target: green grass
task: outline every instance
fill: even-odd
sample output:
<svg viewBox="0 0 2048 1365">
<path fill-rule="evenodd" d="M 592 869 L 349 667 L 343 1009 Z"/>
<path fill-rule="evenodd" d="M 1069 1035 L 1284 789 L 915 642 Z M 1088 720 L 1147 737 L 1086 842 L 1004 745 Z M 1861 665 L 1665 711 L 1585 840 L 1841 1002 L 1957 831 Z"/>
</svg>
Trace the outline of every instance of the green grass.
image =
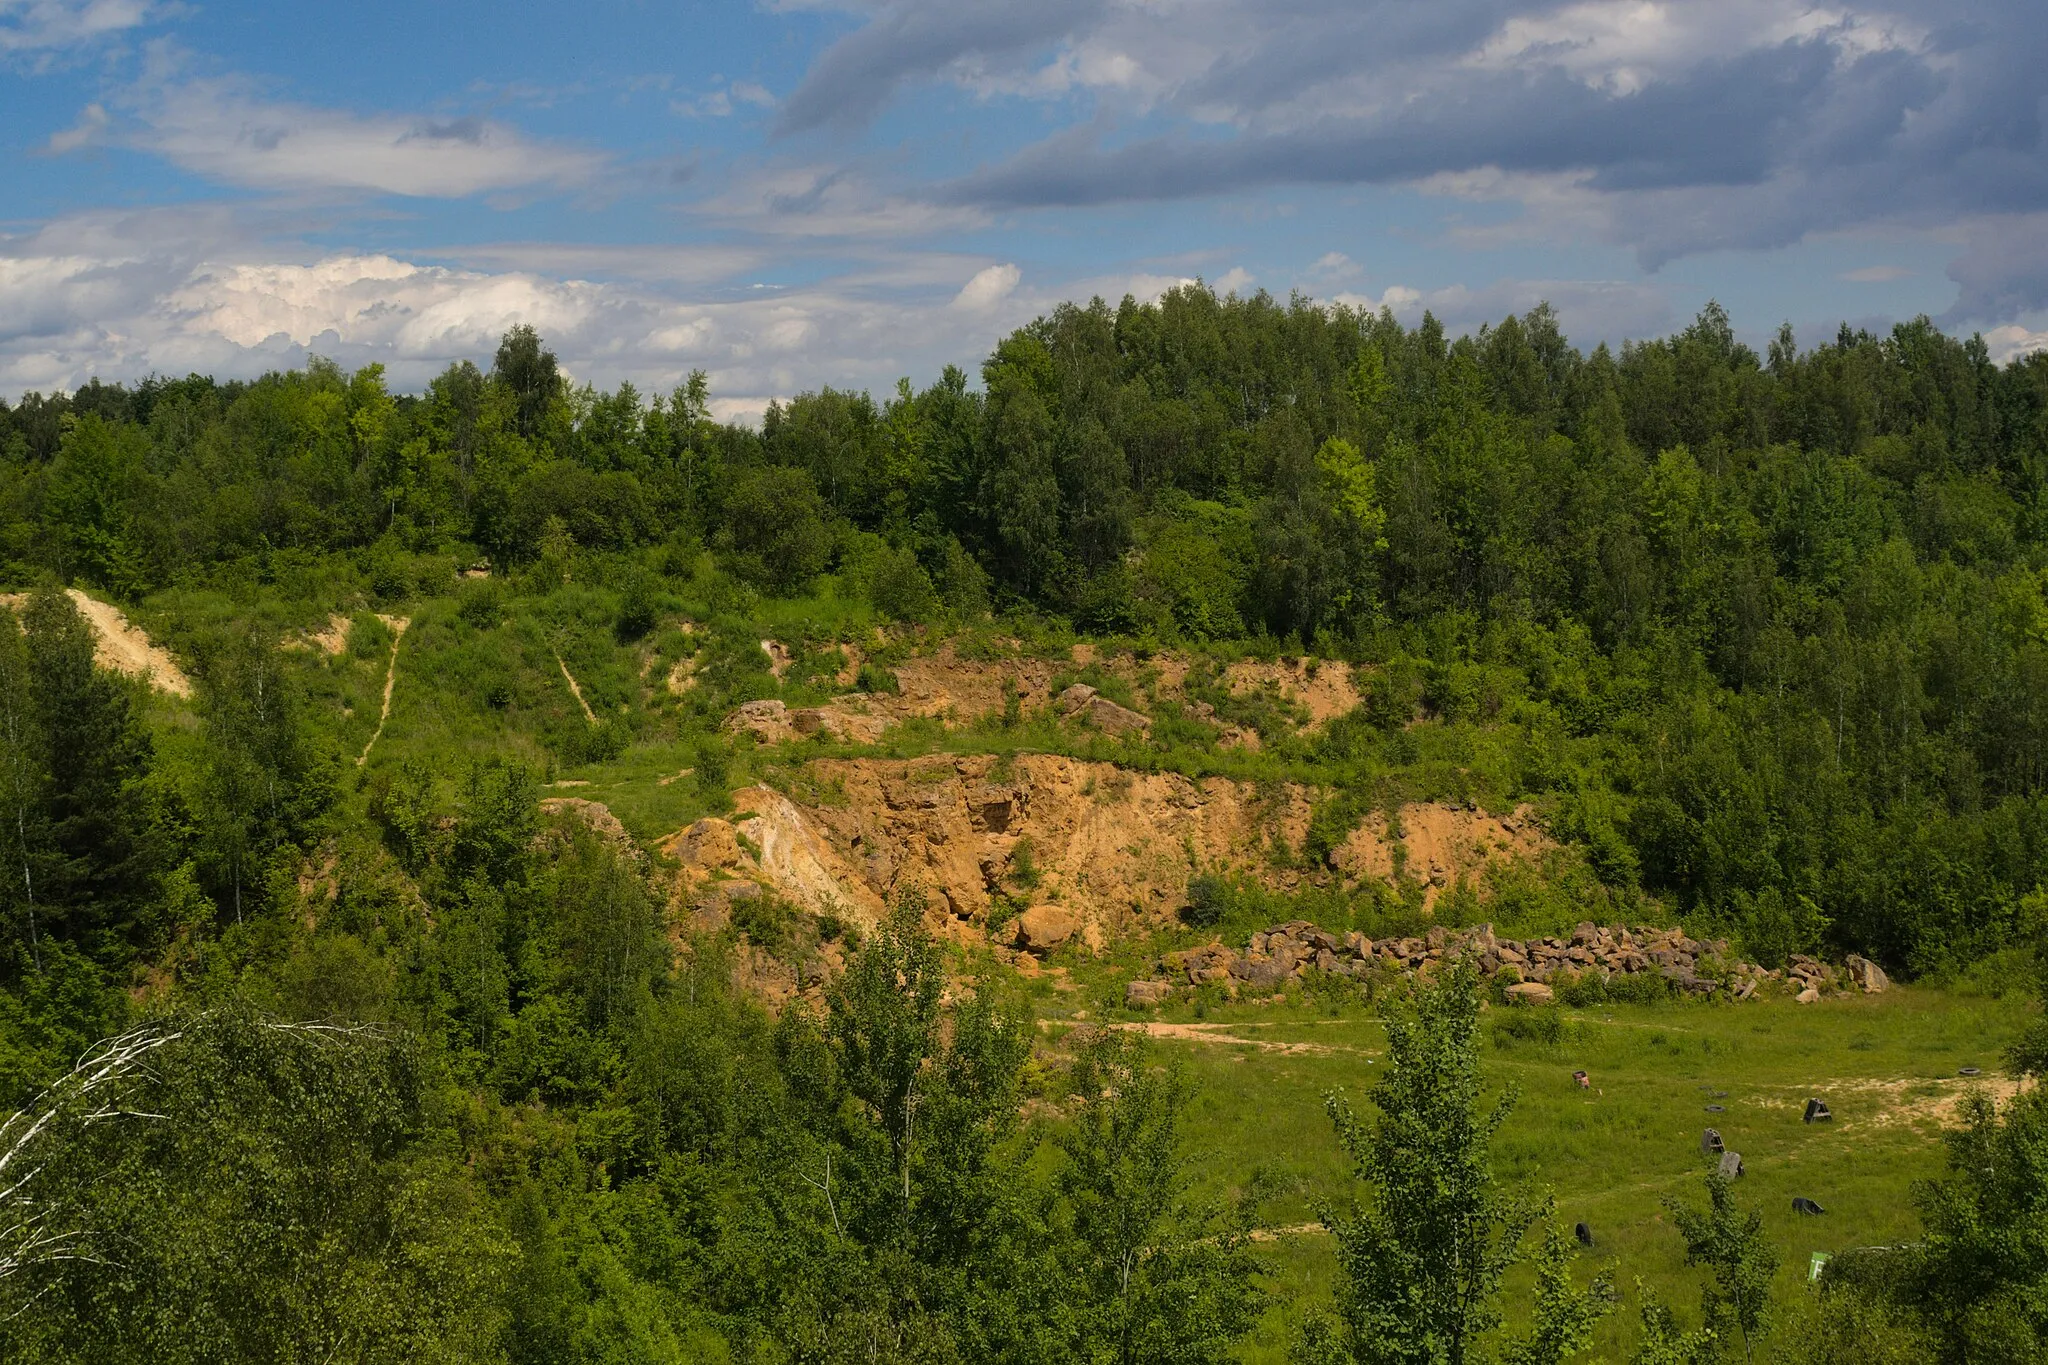
<svg viewBox="0 0 2048 1365">
<path fill-rule="evenodd" d="M 1746 1162 L 1738 1199 L 1759 1208 L 1783 1259 L 1775 1290 L 1784 1342 L 1797 1332 L 1809 1253 L 1901 1241 L 1918 1235 L 1911 1183 L 1941 1173 L 1940 1106 L 1963 1092 L 1962 1065 L 1995 1071 L 2000 1050 L 2021 1024 L 2024 1006 L 1911 988 L 1815 1004 L 1620 1006 L 1564 1012 L 1561 1042 L 1532 1044 L 1506 1035 L 1494 1010 L 1485 1024 L 1485 1068 L 1490 1084 L 1516 1086 L 1520 1102 L 1495 1144 L 1496 1172 L 1509 1187 L 1554 1194 L 1560 1221 L 1589 1223 L 1598 1247 L 1582 1256 L 1582 1275 L 1609 1266 L 1631 1301 L 1603 1324 L 1599 1353 L 1624 1359 L 1635 1334 L 1634 1278 L 1685 1313 L 1697 1314 L 1699 1272 L 1687 1269 L 1663 1199 L 1703 1202 L 1700 1134 L 1711 1124 Z M 1205 1023 L 1232 1042 L 1159 1041 L 1163 1055 L 1182 1059 L 1202 1084 L 1190 1123 L 1201 1191 L 1210 1198 L 1240 1187 L 1259 1169 L 1276 1178 L 1283 1192 L 1266 1210 L 1269 1221 L 1284 1229 L 1315 1222 L 1315 1201 L 1347 1198 L 1350 1186 L 1322 1104 L 1325 1093 L 1341 1090 L 1362 1106 L 1383 1058 L 1381 1026 L 1362 1004 L 1331 1013 L 1297 1001 L 1283 1006 L 1240 1004 L 1208 1009 Z M 1328 1298 L 1334 1261 L 1328 1236 L 1318 1230 L 1285 1232 L 1266 1246 L 1277 1301 L 1242 1357 L 1249 1362 L 1279 1362 L 1302 1310 Z M 1832 1124 L 1807 1126 L 1800 1117 L 1808 1096 L 1824 1098 L 1836 1114 Z M 1803 1194 L 1828 1210 L 1820 1219 L 1795 1215 L 1790 1202 Z M 1594 1088 L 1579 1091 L 1570 1073 L 1588 1070 Z M 1164 1016 L 1170 1022 L 1196 1022 L 1184 1006 Z M 1523 1311 L 1511 1290 L 1509 1320 Z"/>
</svg>

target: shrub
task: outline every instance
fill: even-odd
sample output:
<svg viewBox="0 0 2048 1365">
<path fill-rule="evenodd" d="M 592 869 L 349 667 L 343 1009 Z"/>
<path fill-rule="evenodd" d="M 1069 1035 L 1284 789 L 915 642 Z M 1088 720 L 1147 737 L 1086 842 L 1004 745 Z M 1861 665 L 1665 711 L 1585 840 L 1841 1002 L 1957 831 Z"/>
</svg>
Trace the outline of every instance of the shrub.
<svg viewBox="0 0 2048 1365">
<path fill-rule="evenodd" d="M 643 638 L 652 631 L 657 620 L 659 605 L 653 581 L 645 573 L 633 575 L 626 584 L 614 625 L 615 633 L 620 642 L 633 642 Z"/>
<path fill-rule="evenodd" d="M 1210 929 L 1221 923 L 1229 914 L 1233 901 L 1233 891 L 1227 880 L 1214 874 L 1203 873 L 1190 880 L 1188 891 L 1188 903 L 1181 912 L 1182 919 L 1191 926 L 1200 929 Z"/>
<path fill-rule="evenodd" d="M 904 621 L 921 621 L 931 617 L 938 603 L 938 597 L 924 568 L 910 549 L 885 546 L 875 554 L 868 567 L 868 589 L 870 600 L 878 612 L 887 617 Z"/>
<path fill-rule="evenodd" d="M 457 611 L 462 620 L 477 630 L 492 630 L 502 622 L 504 614 L 504 591 L 496 579 L 486 578 L 468 581 L 458 593 Z"/>
</svg>

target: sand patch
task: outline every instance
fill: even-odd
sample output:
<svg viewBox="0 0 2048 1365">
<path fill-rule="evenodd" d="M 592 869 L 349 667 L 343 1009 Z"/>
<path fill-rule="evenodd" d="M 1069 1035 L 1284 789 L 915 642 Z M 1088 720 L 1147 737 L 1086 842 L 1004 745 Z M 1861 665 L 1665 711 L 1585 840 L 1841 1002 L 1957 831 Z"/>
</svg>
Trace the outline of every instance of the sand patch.
<svg viewBox="0 0 2048 1365">
<path fill-rule="evenodd" d="M 1245 696 L 1268 690 L 1306 711 L 1309 718 L 1304 730 L 1315 730 L 1355 709 L 1361 700 L 1350 665 L 1340 661 L 1321 661 L 1300 658 L 1272 663 L 1241 659 L 1225 668 L 1226 684 L 1234 695 Z"/>
<path fill-rule="evenodd" d="M 74 587 L 65 591 L 91 628 L 95 639 L 95 662 L 98 666 L 140 679 L 165 692 L 187 699 L 193 695 L 193 685 L 168 652 L 152 642 L 145 633 L 133 625 L 115 605 L 94 599 Z M 28 594 L 0 594 L 0 604 L 20 612 L 25 607 Z"/>
</svg>

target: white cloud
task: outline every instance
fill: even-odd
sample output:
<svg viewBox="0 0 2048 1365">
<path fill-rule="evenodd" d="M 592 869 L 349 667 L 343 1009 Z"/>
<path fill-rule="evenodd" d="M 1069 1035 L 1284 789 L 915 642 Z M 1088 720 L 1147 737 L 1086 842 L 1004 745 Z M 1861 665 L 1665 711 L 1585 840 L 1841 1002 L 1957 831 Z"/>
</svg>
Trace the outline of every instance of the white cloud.
<svg viewBox="0 0 2048 1365">
<path fill-rule="evenodd" d="M 104 106 L 95 102 L 86 105 L 73 127 L 55 133 L 48 139 L 47 150 L 53 154 L 65 154 L 95 142 L 109 126 L 110 118 Z"/>
<path fill-rule="evenodd" d="M 693 206 L 692 213 L 726 226 L 792 237 L 902 238 L 984 226 L 990 215 L 972 207 L 945 206 L 882 191 L 843 165 L 773 165 L 742 172 L 720 193 Z"/>
<path fill-rule="evenodd" d="M 2031 330 L 2015 323 L 1993 328 L 1983 334 L 1993 362 L 2002 364 L 2037 351 L 2048 350 L 2048 330 Z"/>
<path fill-rule="evenodd" d="M 1352 292 L 1337 293 L 1330 301 L 1374 312 L 1387 309 L 1406 325 L 1414 325 L 1429 311 L 1452 333 L 1468 332 L 1512 314 L 1522 314 L 1544 302 L 1552 304 L 1564 333 L 1587 348 L 1598 341 L 1650 337 L 1668 331 L 1675 317 L 1668 295 L 1653 285 L 1626 281 L 1544 280 L 1506 280 L 1475 288 L 1460 284 L 1430 289 L 1394 284 L 1375 295 Z"/>
<path fill-rule="evenodd" d="M 1255 282 L 1255 277 L 1241 266 L 1234 266 L 1216 281 L 1213 287 L 1219 295 L 1244 294 L 1248 295 Z"/>
<path fill-rule="evenodd" d="M 1862 16 L 1842 9 L 1815 8 L 1795 0 L 1590 0 L 1536 15 L 1511 17 L 1466 61 L 1483 70 L 1557 65 L 1595 90 L 1627 96 L 1704 62 L 1732 57 L 1757 48 L 1815 39 L 1830 43 L 1845 57 L 1890 49 L 1918 49 L 1925 41 L 1925 31 L 1887 18 Z"/>
<path fill-rule="evenodd" d="M 139 27 L 175 9 L 143 0 L 0 0 L 0 53 L 42 52 L 87 44 Z"/>
<path fill-rule="evenodd" d="M 698 367 L 708 371 L 722 412 L 758 412 L 769 399 L 827 383 L 886 389 L 905 373 L 927 383 L 943 364 L 982 356 L 1004 332 L 1050 304 L 1051 296 L 1022 298 L 998 265 L 984 308 L 955 308 L 960 258 L 941 257 L 945 270 L 880 263 L 800 286 L 755 291 L 711 286 L 708 262 L 689 266 L 701 278 L 681 285 L 670 248 L 648 248 L 651 279 L 630 277 L 631 252 L 620 247 L 601 257 L 617 279 L 565 278 L 528 266 L 549 256 L 545 247 L 502 246 L 472 254 L 509 263 L 503 268 L 456 267 L 367 252 L 318 253 L 264 242 L 228 212 L 163 212 L 83 216 L 0 241 L 0 394 L 76 387 L 92 376 L 132 380 L 152 372 L 246 378 L 325 354 L 347 367 L 382 362 L 396 387 L 415 391 L 453 360 L 487 363 L 504 329 L 519 321 L 536 325 L 571 374 L 607 387 L 628 379 L 646 391 L 664 391 Z"/>
<path fill-rule="evenodd" d="M 590 182 L 607 164 L 604 154 L 558 144 L 534 142 L 504 123 L 473 116 L 443 118 L 384 114 L 367 115 L 263 98 L 253 82 L 243 77 L 186 78 L 178 71 L 178 55 L 162 49 L 151 60 L 149 73 L 118 102 L 128 119 L 105 134 L 127 146 L 160 155 L 192 172 L 229 184 L 274 191 L 372 193 L 449 199 L 537 186 L 568 187 Z M 83 142 L 106 117 L 94 118 L 90 108 L 75 130 L 57 137 Z"/>
<path fill-rule="evenodd" d="M 952 301 L 952 306 L 957 309 L 975 312 L 987 311 L 1006 298 L 1015 290 L 1021 277 L 1020 269 L 1012 263 L 985 267 L 967 281 Z"/>
</svg>

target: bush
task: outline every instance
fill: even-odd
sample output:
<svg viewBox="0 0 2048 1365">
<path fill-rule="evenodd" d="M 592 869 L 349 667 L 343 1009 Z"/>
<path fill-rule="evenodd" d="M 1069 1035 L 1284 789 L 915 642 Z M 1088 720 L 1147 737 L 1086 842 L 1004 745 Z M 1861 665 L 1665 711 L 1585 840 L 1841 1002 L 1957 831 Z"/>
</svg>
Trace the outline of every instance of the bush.
<svg viewBox="0 0 2048 1365">
<path fill-rule="evenodd" d="M 1181 912 L 1181 918 L 1192 927 L 1199 929 L 1212 929 L 1228 916 L 1233 904 L 1233 891 L 1227 880 L 1217 875 L 1204 873 L 1197 876 L 1190 881 L 1188 889 L 1188 903 Z"/>
<path fill-rule="evenodd" d="M 863 693 L 894 695 L 900 692 L 900 685 L 893 669 L 871 662 L 864 662 L 856 673 L 855 688 Z"/>
<path fill-rule="evenodd" d="M 642 639 L 653 630 L 658 616 L 659 604 L 653 581 L 646 574 L 635 574 L 628 580 L 615 621 L 615 634 L 620 641 L 629 643 Z"/>
<path fill-rule="evenodd" d="M 901 621 L 924 621 L 932 615 L 938 603 L 938 597 L 929 577 L 913 552 L 907 548 L 884 546 L 873 557 L 867 571 L 869 597 L 876 610 L 884 616 Z"/>
<path fill-rule="evenodd" d="M 1491 1032 L 1495 1046 L 1505 1048 L 1521 1042 L 1553 1047 L 1563 1041 L 1565 1026 L 1562 1011 L 1553 1006 L 1533 1008 L 1514 1008 L 1501 1011 L 1491 1016 Z"/>
<path fill-rule="evenodd" d="M 1671 998 L 1673 991 L 1672 983 L 1658 972 L 1642 971 L 1633 973 L 1618 974 L 1610 978 L 1605 987 L 1605 996 L 1609 1002 L 1626 1004 L 1649 1005 L 1666 1002 Z"/>
<path fill-rule="evenodd" d="M 731 758 L 730 750 L 723 741 L 715 737 L 705 737 L 696 748 L 695 783 L 699 791 L 721 809 L 730 804 Z"/>
<path fill-rule="evenodd" d="M 729 570 L 737 577 L 767 591 L 790 596 L 801 591 L 824 569 L 833 544 L 825 505 L 809 472 L 798 468 L 768 467 L 744 471 L 734 480 L 724 506 L 724 526 L 720 538 Z"/>
<path fill-rule="evenodd" d="M 491 630 L 501 624 L 504 614 L 504 591 L 496 579 L 485 578 L 467 581 L 458 594 L 457 611 L 462 620 L 477 630 Z"/>
</svg>

